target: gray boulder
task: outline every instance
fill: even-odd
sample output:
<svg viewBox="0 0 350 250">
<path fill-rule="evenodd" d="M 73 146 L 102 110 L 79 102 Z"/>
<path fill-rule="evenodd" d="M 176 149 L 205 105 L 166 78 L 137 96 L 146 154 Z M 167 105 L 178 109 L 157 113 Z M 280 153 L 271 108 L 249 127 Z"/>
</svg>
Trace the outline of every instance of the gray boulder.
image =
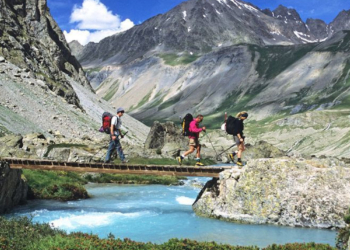
<svg viewBox="0 0 350 250">
<path fill-rule="evenodd" d="M 187 148 L 188 141 L 187 137 L 182 136 L 181 129 L 175 126 L 176 125 L 172 122 L 160 123 L 156 121 L 151 128 L 146 140 L 145 145 L 145 149 L 152 149 L 161 150 L 161 152 L 165 154 L 176 155 L 179 151 Z"/>
<path fill-rule="evenodd" d="M 280 159 L 262 159 L 252 160 L 243 168 L 241 173 L 237 175 L 238 170 L 232 169 L 221 175 L 220 180 L 214 179 L 206 184 L 193 206 L 194 211 L 199 215 L 237 222 L 260 224 L 268 223 L 278 225 L 323 228 L 342 228 L 346 226 L 343 217 L 350 206 L 350 195 L 349 191 L 350 185 L 350 168 L 342 162 L 335 159 L 312 159 L 308 160 L 300 159 L 278 158 Z"/>
<path fill-rule="evenodd" d="M 25 204 L 27 196 L 28 188 L 26 181 L 21 178 L 22 171 L 20 170 L 11 169 L 8 163 L 1 161 L 0 164 L 0 214 L 10 211 L 13 207 L 19 204 Z"/>
</svg>

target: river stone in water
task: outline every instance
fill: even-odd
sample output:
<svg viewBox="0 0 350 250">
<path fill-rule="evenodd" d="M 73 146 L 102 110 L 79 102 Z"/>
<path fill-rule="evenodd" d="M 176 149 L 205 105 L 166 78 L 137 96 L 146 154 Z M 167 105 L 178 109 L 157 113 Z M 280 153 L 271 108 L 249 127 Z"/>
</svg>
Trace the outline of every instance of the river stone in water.
<svg viewBox="0 0 350 250">
<path fill-rule="evenodd" d="M 232 174 L 221 174 L 220 180 L 214 179 L 206 185 L 193 205 L 194 211 L 199 215 L 237 222 L 260 224 L 269 223 L 279 225 L 324 228 L 341 228 L 346 226 L 343 217 L 350 205 L 350 168 L 340 161 L 327 159 L 323 160 L 301 160 L 285 158 L 278 159 L 261 159 L 249 161 L 238 178 L 232 178 L 233 169 L 226 171 Z"/>
</svg>

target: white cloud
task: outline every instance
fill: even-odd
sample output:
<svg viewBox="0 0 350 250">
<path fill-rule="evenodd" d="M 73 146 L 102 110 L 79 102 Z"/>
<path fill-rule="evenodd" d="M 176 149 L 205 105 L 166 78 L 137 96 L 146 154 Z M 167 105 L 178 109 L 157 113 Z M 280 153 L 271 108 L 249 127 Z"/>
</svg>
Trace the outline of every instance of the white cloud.
<svg viewBox="0 0 350 250">
<path fill-rule="evenodd" d="M 76 29 L 73 29 L 68 32 L 64 31 L 65 38 L 69 42 L 76 40 L 83 45 L 85 45 L 89 42 L 98 42 L 104 38 L 131 28 L 135 25 L 130 19 L 127 19 L 122 22 L 117 14 L 113 14 L 105 5 L 98 0 L 84 0 L 81 6 L 75 5 L 72 12 L 70 19 L 70 23 L 77 23 Z"/>
</svg>

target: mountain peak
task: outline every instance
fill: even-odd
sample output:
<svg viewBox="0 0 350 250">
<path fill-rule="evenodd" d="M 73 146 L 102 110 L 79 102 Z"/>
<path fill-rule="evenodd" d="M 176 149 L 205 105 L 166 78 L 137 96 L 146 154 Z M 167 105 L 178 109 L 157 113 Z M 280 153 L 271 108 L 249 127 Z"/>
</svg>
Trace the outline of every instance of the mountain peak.
<svg viewBox="0 0 350 250">
<path fill-rule="evenodd" d="M 329 27 L 330 31 L 330 32 L 328 33 L 333 34 L 338 31 L 343 30 L 350 30 L 350 10 L 343 10 L 338 14 L 334 20 L 330 23 Z"/>
<path fill-rule="evenodd" d="M 287 21 L 295 21 L 302 22 L 302 20 L 300 17 L 300 16 L 296 10 L 291 8 L 288 8 L 282 5 L 279 5 L 272 13 L 275 18 Z"/>
</svg>

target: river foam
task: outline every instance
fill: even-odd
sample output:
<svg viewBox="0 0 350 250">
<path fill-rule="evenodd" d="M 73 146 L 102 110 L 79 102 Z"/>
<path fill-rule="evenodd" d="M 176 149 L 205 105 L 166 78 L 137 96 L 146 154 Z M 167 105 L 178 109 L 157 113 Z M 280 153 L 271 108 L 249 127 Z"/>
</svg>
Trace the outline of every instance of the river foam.
<svg viewBox="0 0 350 250">
<path fill-rule="evenodd" d="M 108 212 L 104 213 L 98 212 L 89 212 L 79 215 L 67 214 L 66 216 L 62 216 L 58 219 L 50 221 L 51 225 L 56 228 L 60 228 L 68 230 L 74 230 L 83 227 L 92 228 L 111 225 L 113 224 L 115 220 L 119 219 L 127 218 L 125 219 L 137 218 L 151 214 L 146 210 L 145 212 L 124 213 L 118 212 Z"/>
<path fill-rule="evenodd" d="M 182 205 L 187 205 L 191 206 L 194 203 L 195 199 L 183 196 L 177 196 L 176 199 L 177 202 Z"/>
</svg>

